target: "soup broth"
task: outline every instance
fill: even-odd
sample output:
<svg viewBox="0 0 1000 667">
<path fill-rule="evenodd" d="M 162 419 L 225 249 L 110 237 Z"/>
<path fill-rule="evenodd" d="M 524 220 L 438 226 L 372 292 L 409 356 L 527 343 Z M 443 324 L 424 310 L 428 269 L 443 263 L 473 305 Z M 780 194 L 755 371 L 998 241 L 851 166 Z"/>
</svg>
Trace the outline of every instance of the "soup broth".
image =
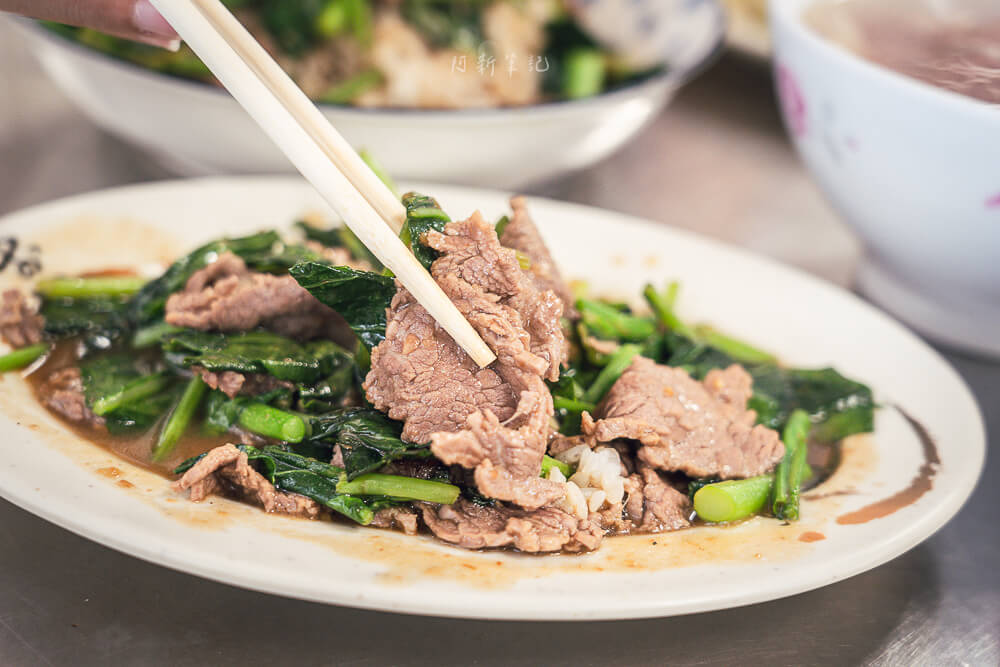
<svg viewBox="0 0 1000 667">
<path fill-rule="evenodd" d="M 807 14 L 807 21 L 819 34 L 876 64 L 944 89 L 994 104 L 1000 104 L 1000 2 L 993 0 L 830 0 L 814 5 Z"/>
</svg>

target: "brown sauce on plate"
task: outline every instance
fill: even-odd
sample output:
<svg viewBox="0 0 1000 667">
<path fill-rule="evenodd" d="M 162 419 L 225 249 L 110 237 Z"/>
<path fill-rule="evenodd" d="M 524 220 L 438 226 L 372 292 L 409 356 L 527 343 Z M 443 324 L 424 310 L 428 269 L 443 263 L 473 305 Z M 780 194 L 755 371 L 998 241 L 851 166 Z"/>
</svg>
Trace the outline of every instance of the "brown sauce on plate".
<svg viewBox="0 0 1000 667">
<path fill-rule="evenodd" d="M 218 435 L 204 435 L 198 425 L 193 426 L 181 440 L 169 458 L 161 463 L 153 463 L 150 459 L 161 424 L 155 424 L 145 432 L 136 434 L 116 435 L 101 427 L 92 427 L 88 424 L 79 424 L 60 419 L 60 421 L 82 439 L 93 443 L 141 467 L 171 479 L 173 469 L 186 459 L 203 453 L 215 447 L 234 440 L 234 436 L 228 434 Z M 57 344 L 41 364 L 31 369 L 26 379 L 36 399 L 42 402 L 40 393 L 46 380 L 52 373 L 78 363 L 77 344 L 69 341 Z M 99 474 L 114 478 L 120 476 L 121 471 L 112 467 L 98 470 Z"/>
<path fill-rule="evenodd" d="M 903 490 L 887 498 L 838 517 L 836 523 L 844 525 L 861 524 L 890 515 L 903 508 L 913 504 L 933 488 L 933 481 L 941 462 L 935 442 L 924 425 L 911 416 L 897 405 L 896 409 L 907 421 L 922 444 L 924 461 L 910 484 Z"/>
</svg>

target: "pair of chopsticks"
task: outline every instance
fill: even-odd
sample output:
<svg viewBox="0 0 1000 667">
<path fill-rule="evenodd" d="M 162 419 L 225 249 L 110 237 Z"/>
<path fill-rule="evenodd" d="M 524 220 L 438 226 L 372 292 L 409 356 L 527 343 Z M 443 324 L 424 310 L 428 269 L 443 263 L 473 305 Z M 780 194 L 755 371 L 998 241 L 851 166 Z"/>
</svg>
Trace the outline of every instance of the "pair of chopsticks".
<svg viewBox="0 0 1000 667">
<path fill-rule="evenodd" d="M 155 7 L 216 77 L 341 217 L 347 226 L 469 355 L 482 368 L 497 358 L 398 236 L 407 215 L 403 206 L 311 101 L 219 0 L 150 0 Z"/>
</svg>

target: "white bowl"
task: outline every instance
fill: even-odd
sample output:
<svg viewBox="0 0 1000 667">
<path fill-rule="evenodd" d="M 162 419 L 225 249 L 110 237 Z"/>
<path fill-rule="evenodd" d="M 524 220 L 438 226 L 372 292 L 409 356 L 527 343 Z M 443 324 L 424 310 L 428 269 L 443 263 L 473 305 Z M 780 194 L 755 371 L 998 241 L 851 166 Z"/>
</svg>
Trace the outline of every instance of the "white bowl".
<svg viewBox="0 0 1000 667">
<path fill-rule="evenodd" d="M 804 11 L 816 0 L 771 0 L 770 12 L 775 45 L 775 75 L 786 125 L 801 156 L 834 206 L 861 236 L 867 250 L 858 275 L 859 287 L 878 303 L 929 336 L 944 343 L 987 354 L 1000 355 L 1000 108 L 911 79 L 870 63 L 819 36 L 803 20 Z"/>
<path fill-rule="evenodd" d="M 494 110 L 429 111 L 413 110 L 375 110 L 323 105 L 325 115 L 354 146 L 368 149 L 392 176 L 507 187 L 548 180 L 595 163 L 622 146 L 656 116 L 680 86 L 704 66 L 718 50 L 725 30 L 723 12 L 717 3 L 673 0 L 677 8 L 672 14 L 667 73 L 591 99 Z M 291 165 L 227 93 L 210 85 L 167 76 L 106 56 L 28 22 L 20 23 L 28 43 L 53 81 L 99 126 L 162 157 L 171 168 L 185 174 L 290 172 Z"/>
</svg>

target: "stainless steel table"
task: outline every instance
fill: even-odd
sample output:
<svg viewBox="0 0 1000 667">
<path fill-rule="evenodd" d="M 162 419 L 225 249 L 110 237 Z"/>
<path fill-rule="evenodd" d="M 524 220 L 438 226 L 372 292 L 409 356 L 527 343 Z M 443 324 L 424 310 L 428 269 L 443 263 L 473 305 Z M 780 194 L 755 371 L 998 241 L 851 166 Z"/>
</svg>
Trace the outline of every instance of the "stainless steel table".
<svg viewBox="0 0 1000 667">
<path fill-rule="evenodd" d="M 65 664 L 415 664 L 728 664 L 797 665 L 801 664 L 1000 665 L 1000 486 L 1000 459 L 993 453 L 979 489 L 959 516 L 934 538 L 891 563 L 844 582 L 792 598 L 741 609 L 669 619 L 605 623 L 498 623 L 418 618 L 323 606 L 248 592 L 147 564 L 77 537 L 0 500 L 0 665 Z M 772 100 L 767 70 L 729 56 L 694 85 L 634 144 L 616 157 L 540 194 L 626 211 L 753 248 L 846 286 L 858 251 L 855 242 L 826 206 L 785 141 Z M 98 131 L 75 112 L 43 76 L 0 22 L 0 214 L 60 196 L 118 184 L 170 177 L 141 154 Z M 985 413 L 995 446 L 1000 446 L 1000 364 L 946 352 L 973 389 Z"/>
</svg>

